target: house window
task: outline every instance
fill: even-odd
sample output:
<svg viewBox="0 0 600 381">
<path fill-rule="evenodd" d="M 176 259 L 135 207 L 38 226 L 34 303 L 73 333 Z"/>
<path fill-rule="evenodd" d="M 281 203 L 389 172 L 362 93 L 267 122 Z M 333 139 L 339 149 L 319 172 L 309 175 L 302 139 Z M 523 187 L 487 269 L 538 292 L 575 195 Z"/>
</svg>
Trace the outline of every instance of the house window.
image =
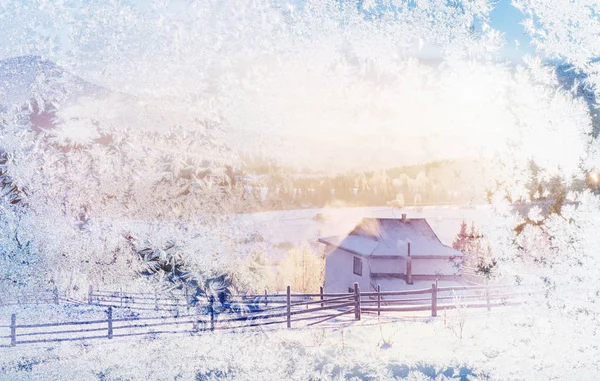
<svg viewBox="0 0 600 381">
<path fill-rule="evenodd" d="M 353 266 L 353 273 L 357 275 L 362 276 L 362 259 L 357 257 L 354 257 Z"/>
</svg>

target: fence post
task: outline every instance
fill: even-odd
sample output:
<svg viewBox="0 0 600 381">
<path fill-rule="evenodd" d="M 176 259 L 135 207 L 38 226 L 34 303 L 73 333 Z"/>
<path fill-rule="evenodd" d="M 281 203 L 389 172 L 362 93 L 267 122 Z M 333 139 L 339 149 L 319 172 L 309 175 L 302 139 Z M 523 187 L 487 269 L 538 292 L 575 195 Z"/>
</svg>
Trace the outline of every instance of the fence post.
<svg viewBox="0 0 600 381">
<path fill-rule="evenodd" d="M 58 288 L 55 286 L 53 290 L 53 296 L 54 304 L 59 304 L 59 297 Z"/>
<path fill-rule="evenodd" d="M 486 298 L 487 310 L 490 311 L 491 309 L 490 301 L 489 288 L 489 283 L 487 278 L 486 280 L 486 288 L 485 293 L 486 291 Z"/>
<path fill-rule="evenodd" d="M 157 311 L 159 310 L 158 299 L 158 294 L 157 290 L 154 291 L 155 301 L 155 310 Z"/>
<path fill-rule="evenodd" d="M 93 285 L 90 284 L 89 286 L 88 295 L 88 304 L 92 304 L 93 298 Z"/>
<path fill-rule="evenodd" d="M 16 344 L 16 314 L 12 313 L 14 314 L 11 314 L 11 323 L 10 327 L 11 335 L 10 333 L 11 341 L 11 346 L 15 346 Z"/>
<path fill-rule="evenodd" d="M 123 306 L 123 295 L 122 288 L 120 288 L 120 304 L 122 308 Z"/>
<path fill-rule="evenodd" d="M 290 286 L 287 286 L 287 328 L 291 328 L 291 290 Z"/>
<path fill-rule="evenodd" d="M 437 314 L 437 283 L 432 283 L 431 302 L 431 316 L 436 318 Z"/>
<path fill-rule="evenodd" d="M 198 331 L 199 329 L 199 323 L 201 322 L 200 318 L 201 312 L 200 307 L 198 303 L 197 302 L 194 306 L 195 310 L 195 319 L 193 320 L 192 327 L 193 331 Z"/>
<path fill-rule="evenodd" d="M 264 291 L 265 299 L 265 306 L 269 305 L 268 304 L 268 296 L 266 288 Z"/>
<path fill-rule="evenodd" d="M 324 306 L 324 301 L 323 303 L 324 298 L 323 293 L 323 286 L 320 286 L 320 297 L 321 303 L 320 305 L 322 309 Z"/>
<path fill-rule="evenodd" d="M 112 306 L 109 306 L 107 311 L 108 317 L 108 339 L 112 339 L 113 335 L 113 313 Z"/>
<path fill-rule="evenodd" d="M 210 330 L 214 332 L 214 295 L 211 295 L 209 300 L 210 318 Z"/>
<path fill-rule="evenodd" d="M 407 245 L 408 247 L 407 255 L 406 270 L 406 283 L 410 285 L 414 284 L 413 283 L 412 276 L 412 265 L 411 248 L 411 244 L 409 241 Z"/>
<path fill-rule="evenodd" d="M 380 293 L 381 291 L 381 287 L 378 283 L 377 288 L 377 306 L 378 312 L 377 310 L 378 316 L 379 316 L 381 312 L 381 297 Z"/>
<path fill-rule="evenodd" d="M 360 312 L 361 307 L 360 294 L 360 290 L 359 286 L 357 282 L 355 282 L 354 285 L 355 306 L 355 320 L 361 320 L 361 310 Z"/>
</svg>

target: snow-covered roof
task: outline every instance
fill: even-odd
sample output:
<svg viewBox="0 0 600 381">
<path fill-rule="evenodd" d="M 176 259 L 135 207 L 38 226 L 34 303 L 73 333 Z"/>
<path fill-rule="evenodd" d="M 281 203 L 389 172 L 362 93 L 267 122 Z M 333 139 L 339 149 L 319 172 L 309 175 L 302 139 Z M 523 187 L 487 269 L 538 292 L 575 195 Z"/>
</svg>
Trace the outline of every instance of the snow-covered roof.
<svg viewBox="0 0 600 381">
<path fill-rule="evenodd" d="M 408 243 L 410 242 L 412 257 L 450 257 L 463 256 L 461 252 L 441 243 L 434 231 L 425 219 L 421 218 L 400 219 L 392 218 L 363 218 L 359 224 L 346 236 L 326 237 L 318 240 L 325 244 L 335 246 L 352 253 L 365 256 L 380 257 L 395 257 L 408 255 Z"/>
</svg>

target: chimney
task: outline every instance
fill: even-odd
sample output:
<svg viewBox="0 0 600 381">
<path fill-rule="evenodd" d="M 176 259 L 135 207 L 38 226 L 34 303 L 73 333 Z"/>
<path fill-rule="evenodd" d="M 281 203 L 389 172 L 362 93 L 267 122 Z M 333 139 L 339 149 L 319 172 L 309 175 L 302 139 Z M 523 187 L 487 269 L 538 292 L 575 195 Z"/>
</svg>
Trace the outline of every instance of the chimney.
<svg viewBox="0 0 600 381">
<path fill-rule="evenodd" d="M 406 283 L 411 285 L 413 284 L 412 277 L 412 264 L 411 249 L 411 245 L 409 241 L 407 245 L 408 247 L 407 257 L 406 268 Z"/>
<path fill-rule="evenodd" d="M 403 213 L 402 216 L 402 222 L 403 222 L 405 223 L 407 219 L 407 217 L 406 213 Z"/>
</svg>

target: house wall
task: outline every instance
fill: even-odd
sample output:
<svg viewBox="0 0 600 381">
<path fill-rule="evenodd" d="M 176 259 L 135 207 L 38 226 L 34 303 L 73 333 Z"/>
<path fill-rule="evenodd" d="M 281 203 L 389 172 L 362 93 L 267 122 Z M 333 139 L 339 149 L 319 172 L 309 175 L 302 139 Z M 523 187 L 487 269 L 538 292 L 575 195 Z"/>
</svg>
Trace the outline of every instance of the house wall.
<svg viewBox="0 0 600 381">
<path fill-rule="evenodd" d="M 457 267 L 455 267 L 449 259 L 420 259 L 417 257 L 412 257 L 412 275 L 433 275 L 437 274 L 448 275 L 456 275 L 458 271 Z M 388 259 L 384 258 L 369 258 L 369 265 L 371 273 L 387 274 L 391 273 L 396 274 L 406 274 L 406 268 L 407 258 L 401 258 Z"/>
<path fill-rule="evenodd" d="M 406 274 L 406 258 L 395 258 L 391 259 L 379 258 L 369 258 L 370 273 L 383 273 Z"/>
<path fill-rule="evenodd" d="M 373 291 L 370 288 L 370 280 L 369 267 L 367 263 L 367 259 L 359 256 L 356 257 L 363 258 L 362 277 L 353 273 L 353 258 L 356 256 L 346 251 L 337 248 L 333 249 L 329 246 L 326 251 L 324 291 L 327 293 L 347 293 L 349 287 L 353 287 L 354 282 L 358 282 L 361 290 Z"/>
<path fill-rule="evenodd" d="M 455 266 L 451 260 L 447 259 L 420 259 L 413 257 L 412 262 L 412 275 L 433 275 L 437 274 L 446 275 L 456 275 L 459 273 L 459 269 Z"/>
<path fill-rule="evenodd" d="M 362 291 L 373 291 L 371 284 L 370 273 L 380 273 L 406 274 L 406 258 L 396 258 L 392 259 L 380 258 L 367 258 L 355 255 L 344 250 L 330 246 L 326 246 L 324 291 L 327 293 L 343 293 L 348 292 L 348 288 L 353 287 L 354 282 L 358 282 Z M 420 275 L 424 275 L 433 276 L 437 274 L 442 275 L 455 275 L 459 274 L 458 268 L 448 259 L 427 259 L 412 257 L 412 272 L 415 277 L 413 280 L 418 280 Z M 356 256 L 363 259 L 362 277 L 353 273 L 353 258 Z M 405 283 L 405 280 L 398 281 Z"/>
</svg>

